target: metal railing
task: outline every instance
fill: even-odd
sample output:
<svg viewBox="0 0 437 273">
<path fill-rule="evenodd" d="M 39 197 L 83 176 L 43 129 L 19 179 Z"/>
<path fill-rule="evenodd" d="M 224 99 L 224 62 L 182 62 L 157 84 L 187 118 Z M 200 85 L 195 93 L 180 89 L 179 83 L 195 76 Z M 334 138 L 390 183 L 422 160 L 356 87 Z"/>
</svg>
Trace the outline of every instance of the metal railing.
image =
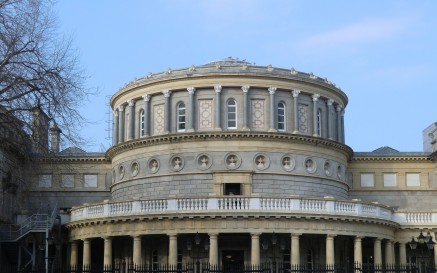
<svg viewBox="0 0 437 273">
<path fill-rule="evenodd" d="M 32 232 L 45 232 L 53 227 L 54 222 L 59 211 L 58 205 L 56 204 L 53 209 L 46 214 L 37 213 L 30 216 L 24 220 L 21 224 L 17 225 L 0 225 L 0 242 L 13 242 L 18 240 Z"/>
</svg>

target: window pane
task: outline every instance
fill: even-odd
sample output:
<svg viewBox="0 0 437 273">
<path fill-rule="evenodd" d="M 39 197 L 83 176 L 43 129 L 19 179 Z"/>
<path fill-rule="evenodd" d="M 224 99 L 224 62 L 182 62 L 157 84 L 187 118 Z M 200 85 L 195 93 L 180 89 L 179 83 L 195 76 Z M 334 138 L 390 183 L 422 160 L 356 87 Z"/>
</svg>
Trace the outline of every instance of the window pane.
<svg viewBox="0 0 437 273">
<path fill-rule="evenodd" d="M 361 187 L 374 187 L 374 174 L 372 173 L 362 173 L 361 176 Z"/>
<path fill-rule="evenodd" d="M 50 174 L 42 174 L 44 175 L 39 175 L 39 187 L 48 188 L 52 187 L 52 175 Z"/>
<path fill-rule="evenodd" d="M 397 186 L 396 175 L 396 173 L 384 173 L 383 175 L 384 183 L 384 187 L 393 187 Z"/>
<path fill-rule="evenodd" d="M 412 186 L 412 187 L 416 186 L 420 186 L 420 174 L 418 173 L 407 173 L 406 176 L 406 182 L 407 186 Z"/>
<path fill-rule="evenodd" d="M 74 175 L 72 174 L 63 174 L 61 177 L 61 187 L 74 187 Z"/>
<path fill-rule="evenodd" d="M 84 187 L 97 187 L 97 175 L 84 175 Z"/>
</svg>

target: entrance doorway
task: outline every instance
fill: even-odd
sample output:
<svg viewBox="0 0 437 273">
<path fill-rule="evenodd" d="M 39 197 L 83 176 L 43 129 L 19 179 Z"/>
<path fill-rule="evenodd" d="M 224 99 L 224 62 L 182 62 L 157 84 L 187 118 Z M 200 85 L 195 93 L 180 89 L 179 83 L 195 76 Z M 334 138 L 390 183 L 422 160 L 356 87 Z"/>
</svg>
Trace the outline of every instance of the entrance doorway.
<svg viewBox="0 0 437 273">
<path fill-rule="evenodd" d="M 244 250 L 225 250 L 223 251 L 222 252 L 222 264 L 224 269 L 241 268 L 244 266 Z"/>
</svg>

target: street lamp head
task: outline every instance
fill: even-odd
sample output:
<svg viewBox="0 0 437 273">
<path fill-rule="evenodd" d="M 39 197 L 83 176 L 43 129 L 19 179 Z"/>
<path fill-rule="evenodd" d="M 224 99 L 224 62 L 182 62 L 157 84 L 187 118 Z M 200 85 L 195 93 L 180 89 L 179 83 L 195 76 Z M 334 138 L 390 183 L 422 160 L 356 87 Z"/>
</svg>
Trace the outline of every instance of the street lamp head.
<svg viewBox="0 0 437 273">
<path fill-rule="evenodd" d="M 432 241 L 432 238 L 431 235 L 429 239 L 426 243 L 429 250 L 435 249 L 434 248 L 435 242 Z"/>
<path fill-rule="evenodd" d="M 195 236 L 195 243 L 197 246 L 201 244 L 200 243 L 201 239 L 199 233 L 198 235 L 198 231 Z"/>
<path fill-rule="evenodd" d="M 277 237 L 275 233 L 273 232 L 271 240 L 272 245 L 276 245 L 277 243 Z"/>
<path fill-rule="evenodd" d="M 411 241 L 409 243 L 410 248 L 413 250 L 415 250 L 417 248 L 417 244 L 419 244 L 414 240 L 414 236 L 413 236 Z"/>
<path fill-rule="evenodd" d="M 422 231 L 421 231 L 419 236 L 417 238 L 419 243 L 422 244 L 426 242 L 426 238 L 423 234 Z"/>
<path fill-rule="evenodd" d="M 192 242 L 189 238 L 186 243 L 187 250 L 190 251 L 192 250 Z"/>
</svg>

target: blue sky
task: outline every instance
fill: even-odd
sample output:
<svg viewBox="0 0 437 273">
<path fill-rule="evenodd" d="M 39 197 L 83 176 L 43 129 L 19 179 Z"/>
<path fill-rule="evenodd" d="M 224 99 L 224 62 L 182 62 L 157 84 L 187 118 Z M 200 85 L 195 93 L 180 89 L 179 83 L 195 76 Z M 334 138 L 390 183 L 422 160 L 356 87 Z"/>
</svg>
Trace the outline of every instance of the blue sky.
<svg viewBox="0 0 437 273">
<path fill-rule="evenodd" d="M 83 106 L 84 116 L 92 122 L 83 129 L 82 135 L 90 141 L 86 150 L 97 151 L 110 146 L 105 126 L 108 98 L 127 82 L 152 72 L 157 73 L 169 68 L 173 69 L 198 65 L 231 56 L 261 65 L 290 68 L 328 78 L 343 90 L 350 99 L 345 113 L 346 143 L 355 151 L 371 151 L 382 146 L 388 146 L 401 151 L 422 151 L 422 130 L 432 123 L 437 121 L 435 80 L 437 76 L 437 1 L 333 1 L 232 0 L 114 1 L 62 0 L 55 5 L 61 32 L 74 37 L 74 45 L 79 51 L 81 64 L 89 75 L 87 87 L 98 88 L 99 94 L 90 98 Z"/>
</svg>

